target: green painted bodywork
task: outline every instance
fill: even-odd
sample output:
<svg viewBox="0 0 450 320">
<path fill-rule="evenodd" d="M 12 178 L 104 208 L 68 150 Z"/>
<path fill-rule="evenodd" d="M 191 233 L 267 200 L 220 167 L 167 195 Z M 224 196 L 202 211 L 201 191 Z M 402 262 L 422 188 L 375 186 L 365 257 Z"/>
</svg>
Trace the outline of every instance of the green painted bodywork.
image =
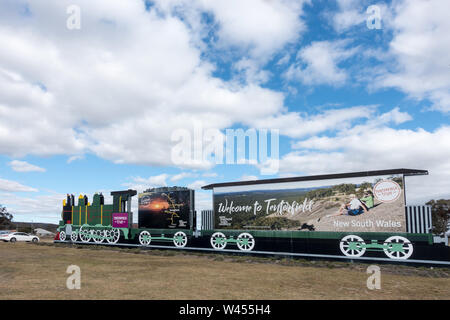
<svg viewBox="0 0 450 320">
<path fill-rule="evenodd" d="M 180 231 L 184 232 L 188 236 L 192 235 L 192 231 L 184 229 L 131 229 L 132 239 L 138 238 L 140 233 L 143 231 L 146 231 L 150 233 L 150 237 L 146 236 L 143 237 L 144 241 L 149 241 L 147 240 L 156 241 L 165 241 L 170 242 L 174 241 L 178 243 L 183 243 L 183 236 L 175 236 L 176 233 Z"/>
<path fill-rule="evenodd" d="M 433 234 L 402 233 L 370 232 L 333 232 L 311 231 L 282 231 L 276 230 L 272 231 L 250 230 L 228 230 L 216 229 L 214 230 L 205 230 L 201 231 L 201 236 L 210 236 L 216 232 L 222 232 L 227 238 L 223 240 L 227 243 L 238 243 L 237 237 L 244 232 L 250 233 L 255 238 L 284 238 L 301 239 L 317 239 L 330 240 L 334 239 L 339 240 L 350 234 L 358 236 L 367 241 L 372 241 L 372 243 L 367 245 L 369 249 L 374 248 L 383 249 L 383 245 L 377 243 L 377 241 L 383 241 L 394 235 L 402 236 L 414 242 L 426 242 L 433 245 Z M 174 234 L 179 231 L 184 232 L 188 237 L 193 235 L 192 230 L 182 229 L 159 229 L 119 228 L 126 239 L 136 239 L 142 231 L 148 231 L 151 235 L 151 240 L 170 241 L 174 241 Z M 102 229 L 111 228 L 111 225 L 100 225 L 102 224 L 90 225 L 85 224 L 82 226 L 98 229 Z M 57 231 L 63 230 L 65 226 L 61 220 Z M 76 231 L 81 227 L 78 225 L 72 225 L 72 230 Z M 395 247 L 395 243 L 390 245 Z M 245 238 L 241 240 L 247 241 Z"/>
<path fill-rule="evenodd" d="M 88 225 L 95 226 L 99 225 L 106 226 L 111 226 L 112 222 L 112 212 L 121 212 L 122 209 L 120 205 L 121 201 L 129 200 L 131 196 L 126 194 L 113 196 L 113 204 L 101 204 L 101 194 L 94 194 L 92 204 L 86 204 L 84 197 L 78 197 L 78 205 L 71 206 L 66 204 L 63 208 L 63 212 L 69 213 L 70 218 L 66 220 L 71 220 L 72 225 L 77 226 Z M 129 212 L 128 218 L 131 223 L 131 215 Z"/>
<path fill-rule="evenodd" d="M 171 241 L 174 239 L 175 232 L 176 233 L 180 231 L 184 232 L 187 236 L 191 236 L 192 234 L 192 230 L 186 229 L 138 229 L 132 228 L 131 230 L 130 228 L 131 239 L 134 239 L 139 237 L 139 235 L 142 231 L 146 231 L 150 233 L 151 237 L 152 240 Z"/>
<path fill-rule="evenodd" d="M 91 225 L 85 224 L 81 226 L 77 225 L 72 225 L 72 232 L 79 233 L 80 228 L 83 227 L 87 229 L 88 230 L 108 230 L 113 229 L 111 225 L 106 226 L 98 224 L 96 225 Z M 114 229 L 119 229 L 123 235 L 125 239 L 129 240 L 129 230 L 131 229 L 125 228 L 116 228 Z M 100 236 L 95 234 L 91 234 L 90 237 L 92 239 L 97 239 L 102 238 L 106 240 L 109 237 L 105 236 Z M 57 229 L 58 233 L 59 232 L 66 229 L 66 225 L 60 223 Z"/>
<path fill-rule="evenodd" d="M 183 242 L 183 236 L 174 236 L 173 239 L 174 243 L 175 241 L 176 243 L 181 245 Z"/>
<path fill-rule="evenodd" d="M 228 238 L 217 237 L 219 238 L 215 238 L 214 240 L 216 244 L 221 245 L 231 243 L 243 245 L 249 245 L 249 239 L 247 238 L 240 238 L 240 239 L 232 237 Z"/>
<path fill-rule="evenodd" d="M 94 196 L 94 201 L 92 205 L 85 205 L 83 199 L 79 199 L 79 205 L 73 206 L 72 223 L 74 225 L 89 225 L 93 226 L 96 225 L 111 226 L 111 219 L 113 211 L 113 205 L 100 205 L 98 194 Z"/>
<path fill-rule="evenodd" d="M 403 253 L 405 252 L 404 248 L 403 243 L 389 243 L 391 244 L 378 243 L 377 240 L 372 240 L 371 243 L 351 242 L 348 243 L 349 247 L 347 248 L 350 250 L 354 250 L 359 251 L 363 249 L 367 249 L 367 251 L 375 251 L 388 250 L 392 252 L 399 252 Z"/>
</svg>

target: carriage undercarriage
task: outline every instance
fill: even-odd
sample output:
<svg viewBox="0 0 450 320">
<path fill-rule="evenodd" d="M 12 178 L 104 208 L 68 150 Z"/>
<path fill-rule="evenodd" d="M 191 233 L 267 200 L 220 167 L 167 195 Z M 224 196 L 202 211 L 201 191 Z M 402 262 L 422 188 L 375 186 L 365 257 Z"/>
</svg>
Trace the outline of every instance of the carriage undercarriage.
<svg viewBox="0 0 450 320">
<path fill-rule="evenodd" d="M 133 240 L 141 246 L 146 247 L 156 243 L 171 243 L 177 248 L 183 248 L 188 245 L 192 236 L 190 232 L 178 230 L 170 230 L 171 232 L 160 233 L 162 230 L 114 228 L 110 226 L 97 226 L 84 225 L 80 226 L 72 226 L 71 231 L 66 231 L 65 227 L 60 229 L 59 234 L 60 241 L 64 241 L 103 244 L 116 244 L 124 240 Z M 344 236 L 337 242 L 340 252 L 344 255 L 350 258 L 356 258 L 361 257 L 367 252 L 383 252 L 388 258 L 392 259 L 405 260 L 410 258 L 414 251 L 413 243 L 406 237 L 398 235 L 390 235 L 384 240 L 365 240 L 359 235 L 350 234 Z M 223 230 L 219 231 L 213 230 L 211 235 L 205 235 L 209 240 L 210 248 L 219 251 L 229 248 L 235 248 L 240 251 L 249 252 L 254 250 L 259 239 L 250 232 L 234 232 L 230 234 Z"/>
</svg>

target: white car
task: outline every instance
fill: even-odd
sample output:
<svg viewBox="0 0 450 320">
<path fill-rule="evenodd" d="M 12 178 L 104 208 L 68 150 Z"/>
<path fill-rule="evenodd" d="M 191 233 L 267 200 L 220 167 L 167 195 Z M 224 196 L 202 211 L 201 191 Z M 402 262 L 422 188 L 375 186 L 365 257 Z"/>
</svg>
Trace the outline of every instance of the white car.
<svg viewBox="0 0 450 320">
<path fill-rule="evenodd" d="M 28 234 L 23 232 L 12 232 L 14 233 L 4 234 L 0 234 L 0 240 L 2 241 L 9 242 L 23 241 L 30 242 L 28 241 L 34 242 L 38 242 L 39 240 L 39 238 L 37 236 Z"/>
</svg>

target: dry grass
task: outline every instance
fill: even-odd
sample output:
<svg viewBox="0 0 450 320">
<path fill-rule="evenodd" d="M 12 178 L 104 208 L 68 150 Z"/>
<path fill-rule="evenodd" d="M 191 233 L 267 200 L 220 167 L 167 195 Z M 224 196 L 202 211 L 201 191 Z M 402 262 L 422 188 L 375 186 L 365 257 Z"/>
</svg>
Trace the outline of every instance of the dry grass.
<svg viewBox="0 0 450 320">
<path fill-rule="evenodd" d="M 367 289 L 366 284 L 367 276 L 366 271 L 367 265 L 311 261 L 286 260 L 195 254 L 181 254 L 170 251 L 150 251 L 143 253 L 137 249 L 121 249 L 56 246 L 52 244 L 0 243 L 0 299 L 353 299 L 450 299 L 450 270 L 381 265 L 381 290 L 372 291 Z M 66 289 L 67 267 L 74 264 L 81 268 L 81 290 L 70 290 Z"/>
</svg>

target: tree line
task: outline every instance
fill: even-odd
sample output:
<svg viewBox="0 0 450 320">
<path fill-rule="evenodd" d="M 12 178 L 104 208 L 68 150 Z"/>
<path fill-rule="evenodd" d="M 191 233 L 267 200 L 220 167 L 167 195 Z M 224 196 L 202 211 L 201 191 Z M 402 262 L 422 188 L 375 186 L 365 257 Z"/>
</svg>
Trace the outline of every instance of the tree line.
<svg viewBox="0 0 450 320">
<path fill-rule="evenodd" d="M 11 229 L 13 226 L 12 222 L 13 216 L 12 214 L 8 212 L 7 208 L 0 204 L 0 229 L 4 230 L 7 229 Z"/>
<path fill-rule="evenodd" d="M 449 228 L 450 220 L 450 199 L 442 199 L 438 200 L 431 200 L 425 204 L 432 206 L 431 207 L 432 213 L 433 234 L 442 235 L 446 233 Z"/>
</svg>

